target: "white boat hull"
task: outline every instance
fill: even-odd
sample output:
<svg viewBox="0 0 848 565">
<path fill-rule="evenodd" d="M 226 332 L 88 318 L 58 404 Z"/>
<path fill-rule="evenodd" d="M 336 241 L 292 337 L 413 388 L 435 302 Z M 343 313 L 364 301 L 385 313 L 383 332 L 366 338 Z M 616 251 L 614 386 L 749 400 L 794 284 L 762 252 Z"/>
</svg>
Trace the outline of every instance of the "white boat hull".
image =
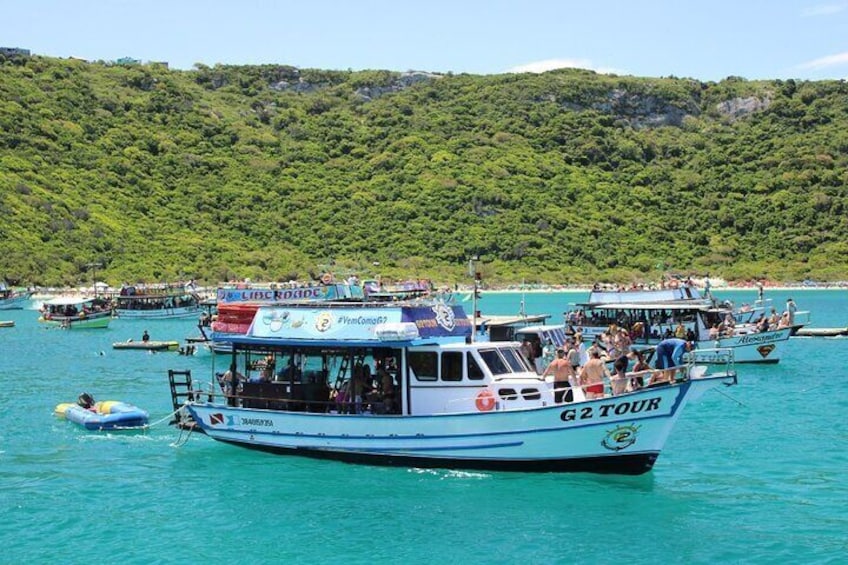
<svg viewBox="0 0 848 565">
<path fill-rule="evenodd" d="M 726 376 L 697 379 L 675 385 L 646 389 L 629 394 L 596 400 L 527 409 L 423 416 L 354 415 L 304 413 L 233 407 L 220 404 L 190 403 L 186 407 L 203 431 L 214 439 L 264 451 L 368 463 L 406 466 L 534 471 L 576 471 L 640 474 L 650 470 L 687 401 L 726 380 Z"/>
<path fill-rule="evenodd" d="M 706 349 L 710 348 L 731 350 L 733 354 L 733 358 L 736 363 L 778 363 L 784 346 L 788 341 L 791 335 L 791 328 L 785 328 L 779 330 L 739 335 L 720 339 L 715 341 L 698 341 L 698 349 Z M 698 354 L 696 349 L 695 360 L 699 363 L 726 363 L 726 355 L 717 354 L 714 349 L 702 354 Z"/>
</svg>

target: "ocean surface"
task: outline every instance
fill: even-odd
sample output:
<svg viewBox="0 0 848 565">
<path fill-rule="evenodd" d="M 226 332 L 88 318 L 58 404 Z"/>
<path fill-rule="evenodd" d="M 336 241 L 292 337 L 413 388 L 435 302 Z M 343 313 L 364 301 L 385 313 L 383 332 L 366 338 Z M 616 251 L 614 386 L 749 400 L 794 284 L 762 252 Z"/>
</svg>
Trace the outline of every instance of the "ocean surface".
<svg viewBox="0 0 848 565">
<path fill-rule="evenodd" d="M 112 350 L 112 342 L 139 339 L 146 328 L 154 340 L 180 340 L 198 333 L 193 318 L 173 321 L 114 320 L 107 330 L 51 330 L 38 323 L 35 310 L 0 311 L 0 320 L 15 320 L 15 328 L 0 328 L 0 517 L 0 563 L 384 563 L 846 563 L 848 554 L 848 338 L 793 338 L 777 366 L 738 366 L 739 386 L 711 391 L 687 407 L 651 473 L 637 477 L 578 474 L 522 474 L 371 467 L 259 453 L 219 443 L 197 433 L 188 437 L 166 424 L 172 410 L 166 370 L 190 369 L 197 380 L 211 375 L 213 357 Z M 90 432 L 53 416 L 55 404 L 74 401 L 83 390 L 99 399 L 125 400 L 150 411 L 152 427 L 145 432 L 117 433 Z M 548 313 L 556 324 L 572 302 L 586 299 L 586 293 L 485 293 L 478 306 L 484 314 L 517 314 L 523 297 L 528 314 Z M 812 315 L 812 327 L 848 326 L 848 290 L 766 291 L 780 311 L 789 296 Z M 757 298 L 753 291 L 716 291 L 717 296 L 741 303 Z"/>
</svg>

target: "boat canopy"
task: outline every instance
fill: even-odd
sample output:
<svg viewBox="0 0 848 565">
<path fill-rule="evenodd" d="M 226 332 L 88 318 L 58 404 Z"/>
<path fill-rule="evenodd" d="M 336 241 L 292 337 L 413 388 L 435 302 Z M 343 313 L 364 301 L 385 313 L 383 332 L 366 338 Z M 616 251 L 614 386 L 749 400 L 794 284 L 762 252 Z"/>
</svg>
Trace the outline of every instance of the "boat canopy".
<svg viewBox="0 0 848 565">
<path fill-rule="evenodd" d="M 646 290 L 602 291 L 591 291 L 588 304 L 594 305 L 614 303 L 648 303 L 665 302 L 686 300 L 693 301 L 704 301 L 708 299 L 701 295 L 699 291 L 693 287 L 685 285 L 677 288 Z"/>
<path fill-rule="evenodd" d="M 579 306 L 592 310 L 664 310 L 687 311 L 707 311 L 712 309 L 712 305 L 701 303 L 680 303 L 658 302 L 646 303 L 615 303 L 593 304 L 579 304 Z"/>
<path fill-rule="evenodd" d="M 45 305 L 54 306 L 63 306 L 74 305 L 89 304 L 94 302 L 94 298 L 67 296 L 59 296 L 44 302 Z"/>
<path fill-rule="evenodd" d="M 213 341 L 225 341 L 235 345 L 256 345 L 279 346 L 303 345 L 329 347 L 373 347 L 402 346 L 464 342 L 471 334 L 471 323 L 461 306 L 437 302 L 427 305 L 405 305 L 374 307 L 340 307 L 337 302 L 332 308 L 322 305 L 261 306 L 257 311 L 246 335 L 213 336 Z"/>
</svg>

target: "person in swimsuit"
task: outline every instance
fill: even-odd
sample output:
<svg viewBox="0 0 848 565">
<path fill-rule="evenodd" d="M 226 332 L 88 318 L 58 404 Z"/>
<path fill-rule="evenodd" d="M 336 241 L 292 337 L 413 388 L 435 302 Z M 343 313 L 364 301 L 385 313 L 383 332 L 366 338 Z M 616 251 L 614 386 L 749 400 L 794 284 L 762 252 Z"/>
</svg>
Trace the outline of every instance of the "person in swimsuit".
<svg viewBox="0 0 848 565">
<path fill-rule="evenodd" d="M 600 352 L 597 350 L 593 350 L 590 355 L 590 359 L 583 367 L 580 374 L 579 380 L 584 389 L 587 399 L 603 398 L 604 388 L 604 376 L 608 379 L 611 377 L 608 369 L 600 357 Z"/>
<path fill-rule="evenodd" d="M 571 387 L 570 378 L 574 378 L 575 374 L 571 364 L 566 358 L 565 350 L 559 349 L 555 358 L 542 373 L 543 378 L 549 375 L 554 375 L 554 399 L 556 403 L 569 402 L 573 401 L 573 394 Z"/>
</svg>

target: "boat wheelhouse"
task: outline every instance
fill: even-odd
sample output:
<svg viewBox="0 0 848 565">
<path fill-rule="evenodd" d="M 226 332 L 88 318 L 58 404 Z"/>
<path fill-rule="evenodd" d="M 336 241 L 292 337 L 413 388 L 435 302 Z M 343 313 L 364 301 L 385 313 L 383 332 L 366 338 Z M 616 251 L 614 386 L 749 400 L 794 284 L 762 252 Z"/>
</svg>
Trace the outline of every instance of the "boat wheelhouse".
<svg viewBox="0 0 848 565">
<path fill-rule="evenodd" d="M 116 304 L 115 312 L 118 317 L 136 319 L 167 319 L 194 316 L 199 312 L 201 300 L 193 284 L 162 284 L 156 285 L 123 286 L 115 298 Z"/>
<path fill-rule="evenodd" d="M 51 325 L 67 329 L 76 328 L 107 328 L 112 318 L 112 305 L 108 299 L 99 297 L 69 296 L 59 296 L 44 302 L 40 311 L 39 321 Z"/>
<path fill-rule="evenodd" d="M 680 381 L 589 401 L 579 386 L 573 390 L 573 401 L 561 405 L 554 401 L 554 382 L 538 375 L 521 354 L 519 342 L 471 342 L 471 322 L 460 306 L 437 302 L 408 304 L 365 303 L 358 305 L 321 304 L 259 307 L 247 334 L 229 337 L 233 350 L 225 371 L 216 372 L 214 388 L 186 394 L 184 425 L 192 425 L 217 440 L 261 451 L 385 465 L 537 471 L 581 471 L 635 474 L 649 472 L 687 402 L 720 383 L 736 383 L 732 367 L 706 376 L 704 367 L 687 367 Z M 179 402 L 172 382 L 174 404 Z"/>
<path fill-rule="evenodd" d="M 612 328 L 626 329 L 634 348 L 652 346 L 669 337 L 683 337 L 696 343 L 697 347 L 693 354 L 701 363 L 724 362 L 724 357 L 707 353 L 720 349 L 732 350 L 735 363 L 776 363 L 780 361 L 781 348 L 788 340 L 791 334 L 790 327 L 761 331 L 751 324 L 743 324 L 724 327 L 718 331 L 733 314 L 731 310 L 705 305 L 675 302 L 657 303 L 616 303 L 604 304 L 580 304 L 583 324 L 579 329 L 586 341 L 598 339 Z M 682 328 L 682 336 L 676 333 Z"/>
</svg>

